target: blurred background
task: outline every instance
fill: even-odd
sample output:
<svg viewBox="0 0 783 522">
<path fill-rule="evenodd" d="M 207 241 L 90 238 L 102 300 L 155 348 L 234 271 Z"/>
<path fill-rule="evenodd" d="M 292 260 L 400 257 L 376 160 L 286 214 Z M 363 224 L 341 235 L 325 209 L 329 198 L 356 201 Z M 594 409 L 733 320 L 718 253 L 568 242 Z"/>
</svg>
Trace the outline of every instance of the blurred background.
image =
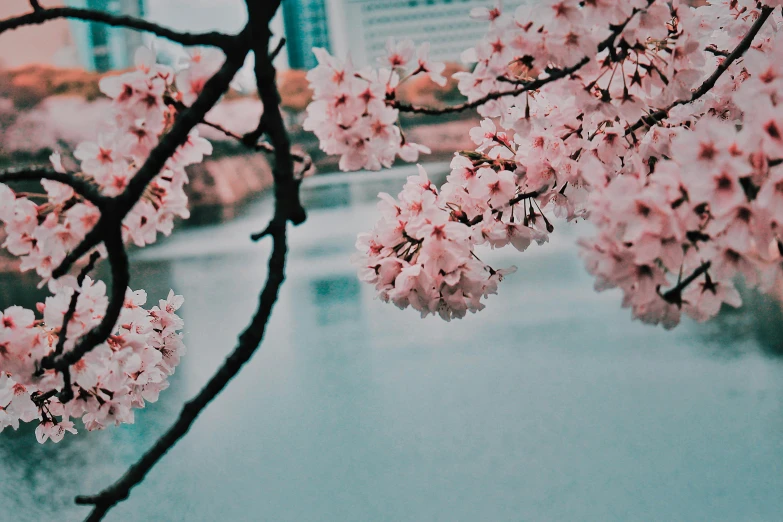
<svg viewBox="0 0 783 522">
<path fill-rule="evenodd" d="M 377 192 L 397 193 L 416 168 L 402 165 L 381 173 L 337 173 L 335 159 L 324 157 L 300 126 L 309 97 L 304 69 L 314 66 L 313 45 L 352 55 L 357 65 L 375 63 L 388 36 L 437 42 L 432 54 L 457 70 L 460 52 L 481 37 L 485 25 L 466 16 L 481 1 L 411 0 L 286 0 L 273 28 L 289 42 L 278 59 L 283 105 L 294 142 L 315 158 L 317 170 L 301 187 L 311 219 L 291 232 L 289 272 L 262 348 L 239 376 L 202 415 L 189 433 L 107 519 L 114 521 L 599 521 L 780 521 L 783 510 L 783 341 L 779 301 L 744 291 L 745 306 L 704 325 L 686 322 L 671 333 L 631 321 L 616 292 L 595 293 L 574 244 L 590 227 L 559 223 L 550 243 L 524 253 L 492 252 L 486 256 L 493 266 L 519 265 L 483 313 L 449 324 L 378 302 L 369 286 L 359 283 L 350 261 L 356 234 L 372 227 Z M 0 503 L 12 521 L 82 520 L 88 511 L 73 504 L 75 494 L 95 492 L 118 477 L 169 426 L 184 402 L 197 392 L 234 346 L 236 335 L 247 323 L 264 280 L 269 246 L 247 240 L 271 215 L 269 164 L 202 128 L 216 146 L 213 157 L 190 171 L 193 218 L 180 226 L 171 238 L 132 253 L 132 288 L 147 288 L 152 302 L 172 289 L 184 296 L 185 341 L 189 351 L 160 401 L 137 413 L 135 424 L 66 438 L 60 445 L 38 445 L 29 426 L 0 434 Z M 148 37 L 93 24 L 57 21 L 0 35 L 0 166 L 44 162 L 52 150 L 70 151 L 78 141 L 93 138 L 107 103 L 96 88 L 99 77 L 132 67 L 133 50 Z M 242 0 L 83 0 L 68 3 L 147 18 L 183 30 L 240 30 L 245 16 Z M 471 147 L 467 132 L 476 120 L 469 114 L 452 118 L 404 120 L 405 131 L 434 150 L 426 166 L 433 180 L 444 180 L 453 151 Z M 36 277 L 16 273 L 14 260 L 0 256 L 0 310 L 14 304 L 32 307 L 44 298 Z M 253 92 L 231 93 L 210 117 L 241 133 L 254 127 L 261 109 Z M 441 89 L 425 80 L 412 83 L 405 94 L 416 103 L 447 104 L 460 99 L 453 82 Z M 28 11 L 27 0 L 1 0 L 0 19 Z M 183 50 L 156 40 L 160 60 L 174 62 Z"/>
</svg>

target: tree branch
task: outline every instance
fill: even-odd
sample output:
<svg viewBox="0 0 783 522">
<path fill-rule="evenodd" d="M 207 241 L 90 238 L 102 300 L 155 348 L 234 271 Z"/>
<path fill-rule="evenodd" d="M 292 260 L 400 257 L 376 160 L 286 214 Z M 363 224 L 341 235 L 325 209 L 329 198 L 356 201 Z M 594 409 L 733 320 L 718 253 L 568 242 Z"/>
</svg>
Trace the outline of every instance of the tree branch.
<svg viewBox="0 0 783 522">
<path fill-rule="evenodd" d="M 96 187 L 85 180 L 69 174 L 60 173 L 55 171 L 49 167 L 31 167 L 20 169 L 11 169 L 0 171 L 0 183 L 6 183 L 18 181 L 38 181 L 45 179 L 62 183 L 69 186 L 79 195 L 100 209 L 104 208 L 109 199 L 101 194 Z"/>
<path fill-rule="evenodd" d="M 679 306 L 682 304 L 682 291 L 697 279 L 697 278 L 706 273 L 711 266 L 711 261 L 706 261 L 696 269 L 687 277 L 674 287 L 670 289 L 660 296 L 670 304 L 675 304 Z"/>
<path fill-rule="evenodd" d="M 252 41 L 256 57 L 256 69 L 260 95 L 266 109 L 260 123 L 267 129 L 276 154 L 275 181 L 275 214 L 267 230 L 274 240 L 266 283 L 260 295 L 258 309 L 250 324 L 240 336 L 238 345 L 223 365 L 196 397 L 185 404 L 176 423 L 116 482 L 97 495 L 77 497 L 76 502 L 95 506 L 87 521 L 99 521 L 115 505 L 128 497 L 132 488 L 142 481 L 151 468 L 184 436 L 200 413 L 226 386 L 259 347 L 280 288 L 285 278 L 287 220 L 298 224 L 306 218 L 298 198 L 298 184 L 293 176 L 293 161 L 287 135 L 278 106 L 279 98 L 274 80 L 274 71 L 268 51 L 269 32 L 268 25 L 280 2 L 265 3 L 248 1 L 249 23 L 243 34 Z M 211 79 L 195 103 L 181 114 L 170 132 L 153 151 L 145 164 L 122 195 L 116 199 L 122 203 L 119 212 L 124 213 L 134 201 L 134 195 L 140 195 L 146 185 L 157 173 L 178 144 L 164 144 L 165 139 L 176 133 L 184 139 L 191 128 L 203 120 L 204 115 L 219 97 L 207 93 L 225 90 L 241 63 L 230 65 L 230 56 L 222 70 Z"/>
<path fill-rule="evenodd" d="M 416 114 L 437 115 L 460 112 L 479 107 L 490 101 L 509 96 L 516 96 L 523 93 L 539 89 L 545 85 L 561 79 L 575 73 L 591 60 L 586 56 L 572 66 L 554 70 L 545 78 L 539 78 L 529 81 L 516 81 L 505 78 L 501 81 L 508 83 L 519 83 L 521 87 L 509 91 L 499 92 L 493 92 L 473 101 L 440 109 L 421 106 L 416 106 L 393 100 L 391 106 L 402 112 L 407 112 Z M 597 53 L 613 48 L 616 40 L 634 16 L 647 8 L 635 8 L 629 17 L 621 24 L 610 27 L 611 31 L 610 35 L 597 46 Z M 655 0 L 647 0 L 648 8 Z"/>
<path fill-rule="evenodd" d="M 693 102 L 699 99 L 706 94 L 713 88 L 720 77 L 727 71 L 731 64 L 742 56 L 751 46 L 753 41 L 775 9 L 765 6 L 761 10 L 761 14 L 734 50 L 723 60 L 712 74 L 693 92 L 691 97 L 687 99 L 682 99 L 674 102 L 664 109 L 661 109 L 641 118 L 634 124 L 629 127 L 625 132 L 625 137 L 648 124 L 656 124 L 668 116 L 669 111 L 675 107 Z M 712 51 L 708 47 L 707 51 Z"/>
<path fill-rule="evenodd" d="M 199 125 L 204 125 L 220 132 L 226 136 L 239 142 L 251 149 L 257 152 L 274 153 L 274 149 L 272 145 L 266 142 L 260 142 L 252 143 L 248 142 L 246 137 L 242 136 L 219 124 L 203 119 Z M 187 107 L 181 102 L 168 97 L 164 100 L 167 105 L 173 106 L 178 111 L 186 110 Z M 292 158 L 298 162 L 307 163 L 309 159 L 307 156 L 292 154 Z"/>
<path fill-rule="evenodd" d="M 54 356 L 58 356 L 63 353 L 64 348 L 70 323 L 74 316 L 80 294 L 80 289 L 87 275 L 94 269 L 95 265 L 100 257 L 100 253 L 96 251 L 90 257 L 87 264 L 81 271 L 77 278 L 77 285 L 72 295 L 59 332 L 58 333 L 58 341 L 54 352 Z M 71 382 L 70 367 L 66 367 L 63 371 L 64 385 L 62 390 L 57 396 L 60 403 L 64 404 L 70 401 L 74 396 Z"/>
<path fill-rule="evenodd" d="M 126 293 L 130 280 L 128 257 L 123 244 L 121 230 L 118 226 L 118 228 L 104 232 L 104 243 L 108 252 L 108 257 L 111 268 L 112 286 L 107 309 L 100 323 L 82 337 L 73 349 L 57 357 L 56 354 L 50 354 L 41 361 L 41 368 L 46 369 L 55 369 L 61 372 L 68 371 L 70 366 L 78 361 L 96 346 L 106 341 L 114 329 L 123 307 Z"/>
<path fill-rule="evenodd" d="M 249 18 L 249 25 L 255 58 L 255 72 L 258 94 L 264 108 L 255 134 L 263 132 L 267 135 L 274 149 L 275 155 L 275 164 L 273 170 L 275 185 L 275 208 L 274 215 L 277 220 L 290 221 L 296 226 L 306 221 L 306 213 L 299 198 L 299 184 L 294 175 L 294 159 L 291 153 L 291 145 L 279 106 L 281 101 L 276 82 L 276 71 L 273 64 L 274 55 L 279 51 L 280 45 L 270 55 L 269 42 L 272 34 L 269 28 L 269 23 L 280 4 L 280 0 L 273 0 L 264 2 L 257 0 L 246 0 Z M 249 134 L 245 140 L 250 141 Z"/>
<path fill-rule="evenodd" d="M 35 10 L 31 13 L 6 19 L 0 21 L 0 34 L 6 31 L 25 26 L 39 25 L 51 20 L 66 18 L 101 23 L 117 27 L 123 27 L 139 31 L 149 32 L 166 39 L 188 46 L 208 46 L 217 47 L 229 52 L 237 47 L 237 37 L 217 32 L 201 33 L 202 34 L 181 32 L 141 19 L 123 15 L 114 15 L 109 13 L 87 9 L 63 7 L 55 8 L 42 8 L 36 0 L 32 0 L 31 4 Z"/>
<path fill-rule="evenodd" d="M 170 157 L 175 153 L 178 147 L 185 143 L 191 130 L 202 121 L 205 115 L 218 101 L 228 88 L 236 73 L 243 64 L 247 51 L 246 47 L 240 51 L 229 53 L 222 67 L 207 82 L 195 102 L 179 114 L 169 132 L 164 135 L 122 193 L 106 201 L 106 207 L 96 225 L 53 272 L 52 276 L 56 278 L 65 274 L 75 261 L 103 240 L 106 231 L 120 227 L 123 219 L 141 198 L 147 186 L 161 171 Z"/>
<path fill-rule="evenodd" d="M 278 296 L 279 289 L 285 279 L 286 245 L 286 226 L 285 223 L 276 225 L 272 234 L 273 239 L 273 248 L 269 259 L 268 274 L 264 288 L 260 295 L 258 309 L 250 324 L 240 336 L 237 347 L 203 389 L 190 401 L 185 404 L 178 419 L 138 461 L 116 482 L 95 496 L 80 496 L 75 499 L 77 504 L 96 506 L 87 521 L 99 521 L 115 505 L 128 497 L 132 488 L 143 480 L 152 467 L 185 435 L 200 413 L 226 386 L 252 356 L 260 345 L 271 313 Z"/>
</svg>

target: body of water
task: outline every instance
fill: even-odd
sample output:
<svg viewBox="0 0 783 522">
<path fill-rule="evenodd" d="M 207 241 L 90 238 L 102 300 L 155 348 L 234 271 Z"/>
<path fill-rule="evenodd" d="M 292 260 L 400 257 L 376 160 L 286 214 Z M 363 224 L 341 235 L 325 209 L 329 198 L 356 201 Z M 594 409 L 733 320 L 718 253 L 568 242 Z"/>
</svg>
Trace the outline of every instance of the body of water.
<svg viewBox="0 0 783 522">
<path fill-rule="evenodd" d="M 631 321 L 617 293 L 596 294 L 573 245 L 580 230 L 561 225 L 550 243 L 517 256 L 510 251 L 493 256 L 496 265 L 518 264 L 520 271 L 507 279 L 482 313 L 449 324 L 375 301 L 372 288 L 358 282 L 349 260 L 357 232 L 369 229 L 376 217 L 371 198 L 381 185 L 396 194 L 404 179 L 395 172 L 376 178 L 316 178 L 305 187 L 311 220 L 291 232 L 289 273 L 262 347 L 245 369 L 204 413 L 185 437 L 106 519 L 118 522 L 163 521 L 447 521 L 780 521 L 783 517 L 783 376 L 779 309 L 769 301 L 754 298 L 740 313 L 725 314 L 707 326 L 687 322 L 671 333 Z M 134 254 L 132 286 L 145 288 L 155 300 L 171 288 L 187 297 L 182 312 L 189 351 L 160 401 L 137 414 L 135 425 L 70 436 L 58 445 L 38 446 L 30 428 L 0 434 L 0 521 L 81 521 L 89 509 L 73 505 L 74 495 L 94 493 L 118 477 L 172 422 L 184 402 L 198 391 L 233 348 L 237 334 L 249 320 L 265 277 L 269 243 L 251 244 L 249 234 L 263 227 L 272 207 L 263 200 L 232 223 L 183 230 L 168 241 Z M 35 298 L 15 275 L 1 277 L 4 305 Z"/>
</svg>

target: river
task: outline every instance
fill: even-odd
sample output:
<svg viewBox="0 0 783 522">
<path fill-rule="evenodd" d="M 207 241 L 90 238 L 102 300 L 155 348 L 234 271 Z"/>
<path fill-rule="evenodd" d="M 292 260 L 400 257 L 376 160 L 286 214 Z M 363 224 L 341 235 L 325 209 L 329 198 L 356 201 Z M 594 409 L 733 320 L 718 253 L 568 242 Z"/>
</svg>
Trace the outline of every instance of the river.
<svg viewBox="0 0 783 522">
<path fill-rule="evenodd" d="M 686 322 L 672 333 L 631 321 L 616 292 L 596 294 L 573 245 L 581 229 L 562 225 L 549 244 L 519 255 L 495 252 L 496 265 L 517 264 L 521 270 L 506 280 L 483 313 L 449 324 L 375 301 L 372 289 L 358 282 L 349 260 L 357 232 L 370 228 L 375 217 L 372 199 L 379 187 L 395 193 L 402 184 L 400 172 L 309 179 L 304 188 L 311 220 L 291 232 L 289 273 L 261 350 L 197 421 L 189 433 L 109 517 L 109 521 L 423 521 L 780 521 L 783 511 L 783 374 L 780 308 L 768 300 L 751 298 L 741 313 L 725 313 L 707 326 Z M 72 503 L 76 494 L 95 493 L 118 476 L 167 428 L 184 402 L 199 390 L 234 345 L 236 335 L 248 322 L 265 276 L 269 243 L 253 244 L 246 238 L 264 225 L 272 206 L 263 198 L 232 222 L 184 229 L 169 240 L 133 254 L 132 286 L 146 288 L 155 300 L 172 288 L 187 297 L 182 312 L 189 351 L 160 401 L 137 413 L 135 425 L 70 436 L 58 445 L 38 445 L 30 428 L 0 434 L 0 521 L 80 521 L 89 511 Z M 1 276 L 3 300 L 34 301 L 34 296 L 17 276 Z"/>
</svg>

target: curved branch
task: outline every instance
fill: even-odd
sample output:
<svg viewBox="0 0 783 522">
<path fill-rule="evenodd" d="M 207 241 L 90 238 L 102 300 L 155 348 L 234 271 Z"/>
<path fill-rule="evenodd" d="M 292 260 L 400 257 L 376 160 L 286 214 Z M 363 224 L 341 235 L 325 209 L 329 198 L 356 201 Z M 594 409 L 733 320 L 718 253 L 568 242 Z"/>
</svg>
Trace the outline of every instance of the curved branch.
<svg viewBox="0 0 783 522">
<path fill-rule="evenodd" d="M 664 109 L 661 109 L 641 118 L 635 123 L 626 129 L 625 137 L 648 124 L 653 125 L 658 123 L 663 119 L 667 117 L 670 110 L 680 105 L 691 103 L 699 99 L 709 92 L 715 85 L 718 80 L 728 69 L 732 63 L 744 55 L 744 54 L 751 46 L 753 41 L 775 9 L 765 6 L 761 10 L 761 14 L 737 46 L 719 65 L 716 69 L 692 94 L 690 98 L 678 100 L 674 102 Z"/>
<path fill-rule="evenodd" d="M 41 8 L 40 6 L 31 13 L 6 19 L 0 21 L 0 34 L 6 31 L 29 25 L 39 25 L 52 20 L 66 18 L 101 23 L 116 27 L 123 27 L 139 31 L 148 32 L 160 37 L 188 46 L 207 46 L 218 47 L 228 52 L 238 46 L 236 37 L 218 32 L 198 33 L 179 32 L 169 28 L 141 19 L 123 15 L 114 15 L 109 13 L 87 9 L 63 7 L 55 8 Z"/>
<path fill-rule="evenodd" d="M 122 193 L 116 197 L 105 199 L 106 206 L 98 223 L 52 273 L 54 278 L 64 275 L 77 260 L 102 241 L 106 232 L 115 228 L 119 229 L 124 218 L 141 198 L 147 186 L 161 171 L 171 156 L 176 152 L 177 148 L 186 142 L 190 131 L 203 120 L 204 116 L 218 101 L 228 88 L 238 70 L 242 67 L 249 48 L 243 45 L 243 48 L 227 54 L 226 60 L 221 68 L 206 82 L 202 91 L 194 103 L 179 114 L 169 132 L 164 135 Z M 243 42 L 247 35 L 243 34 Z"/>
<path fill-rule="evenodd" d="M 32 168 L 15 169 L 11 169 L 0 171 L 0 183 L 5 183 L 17 181 L 38 181 L 45 179 L 62 183 L 69 186 L 79 195 L 100 209 L 104 208 L 109 199 L 101 194 L 96 187 L 85 180 L 68 174 L 57 172 L 51 168 L 47 167 L 30 167 Z"/>
<path fill-rule="evenodd" d="M 390 106 L 398 109 L 402 112 L 407 112 L 417 114 L 436 115 L 454 113 L 479 107 L 490 101 L 509 96 L 515 96 L 530 91 L 539 89 L 547 84 L 561 79 L 575 73 L 590 61 L 590 57 L 586 56 L 575 64 L 571 66 L 551 71 L 546 78 L 539 78 L 529 81 L 516 81 L 505 78 L 500 81 L 515 84 L 521 84 L 519 88 L 508 91 L 490 93 L 474 101 L 440 109 L 406 104 L 395 100 Z M 600 53 L 608 49 L 612 50 L 616 40 L 634 16 L 647 8 L 635 8 L 624 22 L 615 26 L 610 26 L 610 35 L 597 46 L 596 52 Z M 647 0 L 647 7 L 651 6 L 654 0 Z"/>
<path fill-rule="evenodd" d="M 58 357 L 53 354 L 43 359 L 40 366 L 44 369 L 55 369 L 61 372 L 68 371 L 70 366 L 78 361 L 96 346 L 106 341 L 112 333 L 116 325 L 124 305 L 126 291 L 130 281 L 129 264 L 128 257 L 123 244 L 121 229 L 117 228 L 106 232 L 104 240 L 111 268 L 112 286 L 107 309 L 100 323 L 82 337 L 74 348 Z"/>
<path fill-rule="evenodd" d="M 273 234 L 273 248 L 269 259 L 267 280 L 259 298 L 258 308 L 250 324 L 240 336 L 238 344 L 232 353 L 217 372 L 195 397 L 184 405 L 177 420 L 139 460 L 116 482 L 95 496 L 80 496 L 75 499 L 77 504 L 96 506 L 87 520 L 92 521 L 101 520 L 108 510 L 129 496 L 131 489 L 142 481 L 150 470 L 187 432 L 198 416 L 238 373 L 259 347 L 280 288 L 285 278 L 285 268 L 287 248 L 285 222 L 275 228 Z"/>
</svg>

